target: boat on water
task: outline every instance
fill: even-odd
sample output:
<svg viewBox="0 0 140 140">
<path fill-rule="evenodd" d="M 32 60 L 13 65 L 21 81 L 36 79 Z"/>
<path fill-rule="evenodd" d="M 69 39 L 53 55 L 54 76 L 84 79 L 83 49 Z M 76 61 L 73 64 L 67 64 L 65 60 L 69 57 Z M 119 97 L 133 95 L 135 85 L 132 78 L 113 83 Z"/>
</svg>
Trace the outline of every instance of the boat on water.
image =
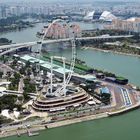
<svg viewBox="0 0 140 140">
<path fill-rule="evenodd" d="M 103 50 L 103 52 L 108 53 L 110 52 L 107 50 Z"/>
</svg>

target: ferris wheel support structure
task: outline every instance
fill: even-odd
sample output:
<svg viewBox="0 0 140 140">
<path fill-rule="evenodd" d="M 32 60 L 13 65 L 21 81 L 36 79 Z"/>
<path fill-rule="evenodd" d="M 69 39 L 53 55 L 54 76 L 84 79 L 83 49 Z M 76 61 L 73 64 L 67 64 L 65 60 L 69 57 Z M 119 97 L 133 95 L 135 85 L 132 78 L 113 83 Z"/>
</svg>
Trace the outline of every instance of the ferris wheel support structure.
<svg viewBox="0 0 140 140">
<path fill-rule="evenodd" d="M 72 55 L 70 67 L 70 73 L 69 71 L 67 78 L 66 76 L 65 65 L 66 61 L 64 57 L 61 57 L 61 58 L 63 62 L 63 67 L 64 71 L 63 78 L 63 85 L 62 87 L 57 89 L 58 90 L 54 91 L 60 93 L 62 90 L 65 96 L 66 91 L 66 87 L 69 83 L 71 79 L 74 69 L 76 56 L 76 48 L 75 39 L 75 35 L 74 31 L 72 31 L 72 35 L 73 35 L 71 42 L 72 46 Z M 45 29 L 45 32 L 42 38 L 41 42 L 43 42 L 49 31 L 49 30 L 55 23 L 60 22 L 65 20 L 59 19 L 54 20 L 48 27 L 46 31 Z M 53 58 L 57 58 L 59 57 L 55 57 L 57 56 L 53 57 L 52 55 L 51 60 L 51 87 L 50 91 L 51 89 L 51 95 L 53 91 L 53 76 L 52 78 L 53 72 Z M 38 50 L 40 50 L 39 53 L 41 56 L 41 48 Z M 60 56 L 59 58 L 60 59 Z"/>
</svg>

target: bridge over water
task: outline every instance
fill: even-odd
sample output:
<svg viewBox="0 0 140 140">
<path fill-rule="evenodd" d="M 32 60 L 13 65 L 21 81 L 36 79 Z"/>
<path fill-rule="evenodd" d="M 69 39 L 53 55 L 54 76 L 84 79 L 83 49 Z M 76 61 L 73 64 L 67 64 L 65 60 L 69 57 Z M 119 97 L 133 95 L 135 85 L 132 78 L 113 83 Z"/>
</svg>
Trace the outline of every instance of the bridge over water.
<svg viewBox="0 0 140 140">
<path fill-rule="evenodd" d="M 72 40 L 72 38 L 67 38 L 63 39 L 58 39 L 50 40 L 46 40 L 39 42 L 36 41 L 32 42 L 17 43 L 17 44 L 4 45 L 0 46 L 0 50 L 1 50 L 0 56 L 5 55 L 7 53 L 14 51 L 18 49 L 25 48 L 29 48 L 33 47 L 39 43 L 42 44 L 50 44 L 54 43 L 67 42 Z M 77 38 L 75 39 L 79 41 L 86 40 L 100 40 L 115 39 L 126 38 L 130 38 L 134 36 L 132 35 L 125 35 L 117 36 L 101 35 L 103 36 L 89 37 L 83 37 Z"/>
</svg>

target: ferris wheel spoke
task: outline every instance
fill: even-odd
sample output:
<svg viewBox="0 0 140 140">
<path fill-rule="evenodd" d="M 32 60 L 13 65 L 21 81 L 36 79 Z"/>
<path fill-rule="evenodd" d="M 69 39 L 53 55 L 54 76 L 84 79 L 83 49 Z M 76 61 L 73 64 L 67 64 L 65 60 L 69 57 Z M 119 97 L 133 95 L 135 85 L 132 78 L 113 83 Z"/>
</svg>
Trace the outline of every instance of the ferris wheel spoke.
<svg viewBox="0 0 140 140">
<path fill-rule="evenodd" d="M 57 19 L 55 20 L 50 24 L 46 30 L 44 30 L 44 34 L 42 38 L 41 39 L 42 44 L 43 42 L 46 38 L 48 35 L 48 38 L 51 34 L 51 32 L 56 34 L 56 36 L 54 36 L 59 38 L 63 37 L 67 37 L 71 38 L 71 39 L 72 51 L 71 59 L 68 75 L 66 78 L 65 63 L 66 62 L 64 58 L 65 57 L 61 57 L 61 58 L 63 62 L 64 75 L 63 76 L 63 83 L 62 87 L 58 88 L 55 92 L 54 94 L 59 94 L 59 96 L 62 91 L 63 91 L 64 95 L 66 92 L 66 88 L 70 81 L 73 73 L 74 71 L 75 62 L 76 56 L 76 46 L 75 41 L 76 41 L 75 37 L 75 33 L 77 37 L 78 32 L 80 32 L 80 28 L 77 26 L 69 26 L 67 22 L 63 25 L 63 28 L 57 23 L 64 21 L 66 21 L 61 19 Z M 51 57 L 51 75 L 53 74 L 53 57 Z M 51 95 L 53 91 L 53 84 L 52 79 L 53 77 L 51 76 Z M 61 30 L 57 29 L 58 30 L 52 30 L 56 28 L 55 27 L 59 28 L 60 26 Z M 71 33 L 70 30 L 72 30 L 72 36 L 73 34 L 72 39 L 71 37 Z M 40 48 L 39 54 L 41 55 L 41 50 Z M 58 58 L 58 57 L 55 56 L 55 58 Z M 64 29 L 67 29 L 67 31 L 65 30 Z M 59 58 L 60 59 L 60 56 Z"/>
</svg>

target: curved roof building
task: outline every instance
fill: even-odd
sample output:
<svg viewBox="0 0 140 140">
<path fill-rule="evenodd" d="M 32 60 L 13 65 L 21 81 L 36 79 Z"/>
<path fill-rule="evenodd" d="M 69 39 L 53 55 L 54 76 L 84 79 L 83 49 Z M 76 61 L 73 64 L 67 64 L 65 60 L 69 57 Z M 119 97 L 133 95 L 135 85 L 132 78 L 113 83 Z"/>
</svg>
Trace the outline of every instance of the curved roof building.
<svg viewBox="0 0 140 140">
<path fill-rule="evenodd" d="M 104 11 L 101 15 L 99 19 L 102 20 L 107 21 L 111 21 L 117 18 L 117 17 L 112 14 L 112 13 L 108 11 Z"/>
<path fill-rule="evenodd" d="M 83 18 L 86 20 L 92 20 L 94 15 L 95 11 L 94 11 L 87 13 L 87 15 Z"/>
<path fill-rule="evenodd" d="M 94 11 L 87 13 L 87 14 L 84 18 L 84 20 L 100 20 L 107 21 L 111 21 L 117 18 L 117 17 L 112 14 L 112 13 L 108 11 L 104 11 L 100 13 Z"/>
</svg>

